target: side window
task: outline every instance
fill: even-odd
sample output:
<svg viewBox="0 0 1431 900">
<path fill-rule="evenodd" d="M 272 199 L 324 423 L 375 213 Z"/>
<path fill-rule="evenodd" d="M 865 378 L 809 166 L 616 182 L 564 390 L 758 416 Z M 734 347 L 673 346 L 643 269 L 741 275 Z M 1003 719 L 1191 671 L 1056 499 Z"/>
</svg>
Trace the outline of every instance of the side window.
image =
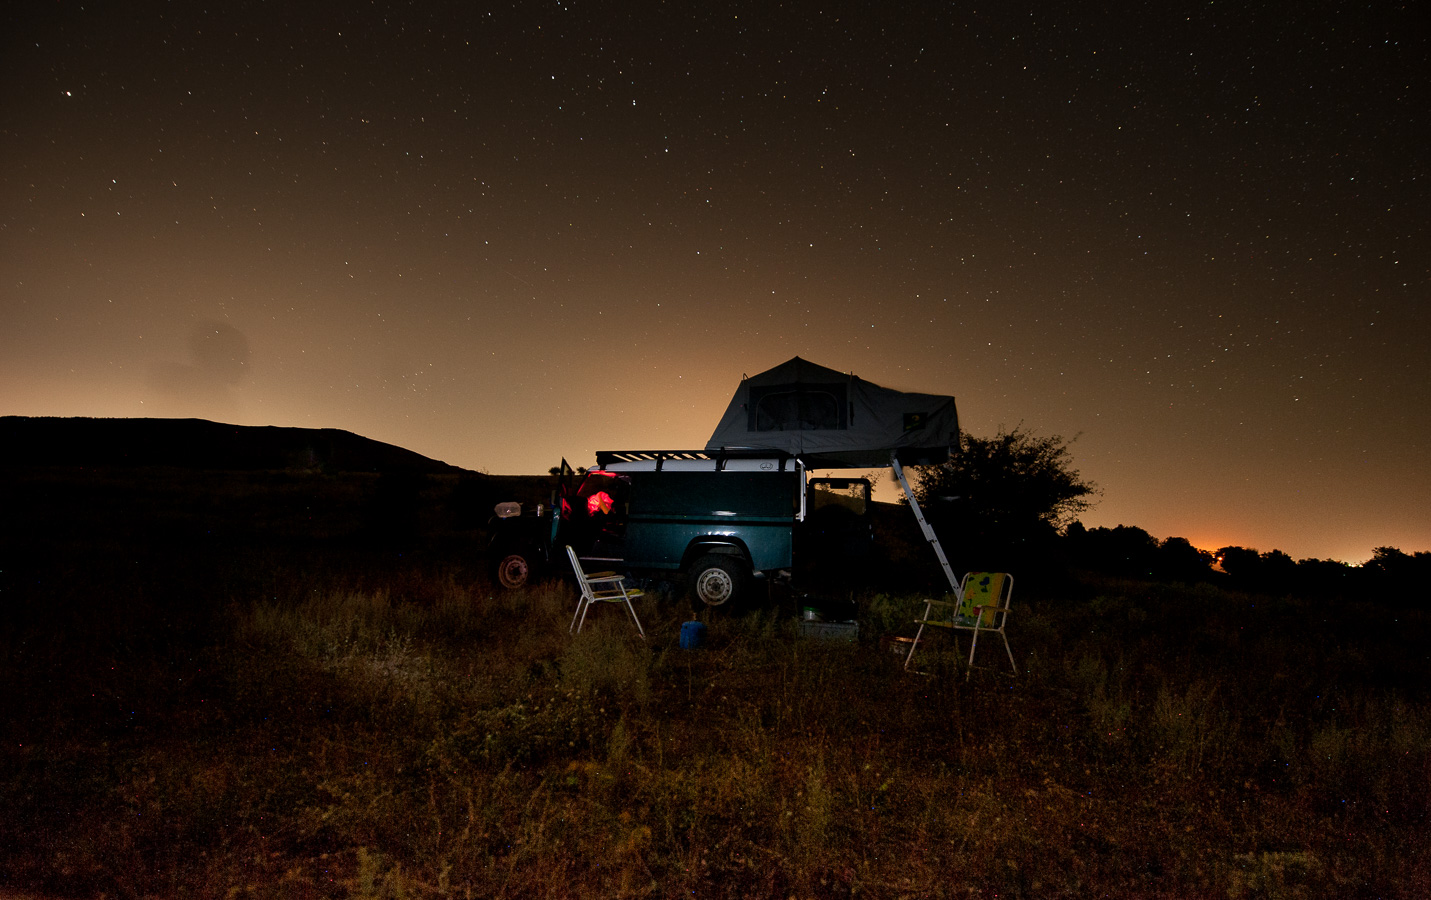
<svg viewBox="0 0 1431 900">
<path fill-rule="evenodd" d="M 870 482 L 864 478 L 851 479 L 837 478 L 821 478 L 810 480 L 808 498 L 811 511 L 816 512 L 831 508 L 838 508 L 862 516 L 866 514 L 872 493 Z"/>
<path fill-rule="evenodd" d="M 813 430 L 843 430 L 849 427 L 846 386 L 842 384 L 802 386 L 792 390 L 787 387 L 758 388 L 752 387 L 750 391 L 748 429 L 755 432 Z"/>
</svg>

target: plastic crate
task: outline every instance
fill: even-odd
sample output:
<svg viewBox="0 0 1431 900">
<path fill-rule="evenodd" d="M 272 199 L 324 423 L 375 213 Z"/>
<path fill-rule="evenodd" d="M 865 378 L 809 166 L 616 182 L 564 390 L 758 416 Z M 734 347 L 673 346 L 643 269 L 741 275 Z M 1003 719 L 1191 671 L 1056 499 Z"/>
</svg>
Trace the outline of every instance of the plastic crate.
<svg viewBox="0 0 1431 900">
<path fill-rule="evenodd" d="M 801 636 L 818 640 L 854 642 L 858 640 L 859 627 L 857 622 L 825 622 L 801 621 Z"/>
</svg>

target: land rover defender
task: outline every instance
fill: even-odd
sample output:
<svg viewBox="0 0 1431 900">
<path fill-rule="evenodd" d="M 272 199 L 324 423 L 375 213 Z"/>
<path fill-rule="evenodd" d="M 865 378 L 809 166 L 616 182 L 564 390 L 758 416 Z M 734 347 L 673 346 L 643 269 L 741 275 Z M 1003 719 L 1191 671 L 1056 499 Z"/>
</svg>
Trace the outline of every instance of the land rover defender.
<svg viewBox="0 0 1431 900">
<path fill-rule="evenodd" d="M 802 573 L 861 565 L 871 541 L 867 514 L 872 486 L 866 478 L 810 478 L 799 458 L 772 451 L 601 451 L 596 464 L 573 489 L 574 472 L 563 462 L 551 503 L 528 512 L 515 503 L 498 504 L 492 524 L 492 553 L 495 580 L 506 588 L 520 587 L 540 576 L 560 573 L 568 543 L 584 562 L 636 576 L 684 579 L 695 607 L 719 606 L 753 596 L 760 584 Z"/>
</svg>

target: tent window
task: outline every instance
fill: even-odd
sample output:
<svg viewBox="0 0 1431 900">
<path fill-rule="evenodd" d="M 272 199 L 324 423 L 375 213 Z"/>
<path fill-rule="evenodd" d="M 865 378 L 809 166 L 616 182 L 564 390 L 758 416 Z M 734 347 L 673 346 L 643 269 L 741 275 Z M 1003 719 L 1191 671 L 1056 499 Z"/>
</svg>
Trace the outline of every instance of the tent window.
<svg viewBox="0 0 1431 900">
<path fill-rule="evenodd" d="M 750 389 L 749 418 L 748 429 L 757 432 L 803 430 L 844 430 L 848 428 L 846 413 L 846 385 L 834 384 L 792 389 L 786 386 Z"/>
</svg>

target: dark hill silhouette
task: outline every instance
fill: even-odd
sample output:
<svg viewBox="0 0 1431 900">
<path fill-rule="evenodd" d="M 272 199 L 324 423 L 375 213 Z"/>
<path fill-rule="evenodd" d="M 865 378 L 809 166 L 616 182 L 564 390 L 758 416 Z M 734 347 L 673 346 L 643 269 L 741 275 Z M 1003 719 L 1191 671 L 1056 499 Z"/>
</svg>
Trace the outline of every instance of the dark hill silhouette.
<svg viewBox="0 0 1431 900">
<path fill-rule="evenodd" d="M 174 467 L 190 469 L 234 471 L 302 470 L 431 474 L 457 474 L 467 471 L 414 452 L 338 429 L 229 425 L 198 419 L 7 417 L 0 417 L 0 465 L 15 466 Z"/>
</svg>

